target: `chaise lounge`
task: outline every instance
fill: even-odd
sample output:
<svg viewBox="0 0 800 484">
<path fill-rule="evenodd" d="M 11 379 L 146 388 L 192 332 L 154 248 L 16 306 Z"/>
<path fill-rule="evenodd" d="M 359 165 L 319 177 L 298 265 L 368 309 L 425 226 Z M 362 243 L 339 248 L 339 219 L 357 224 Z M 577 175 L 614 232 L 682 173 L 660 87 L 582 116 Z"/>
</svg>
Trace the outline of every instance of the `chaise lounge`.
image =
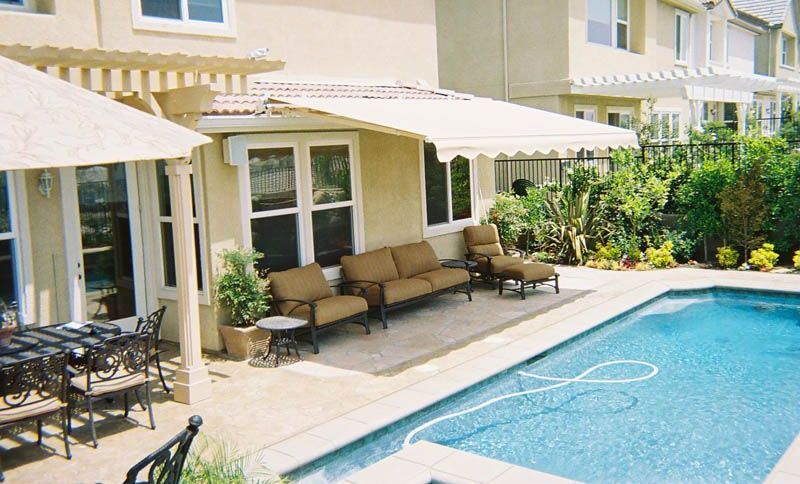
<svg viewBox="0 0 800 484">
<path fill-rule="evenodd" d="M 376 250 L 357 255 L 342 257 L 341 262 L 344 281 L 340 287 L 348 288 L 351 294 L 359 295 L 365 299 L 371 311 L 378 314 L 384 328 L 387 328 L 387 311 L 399 308 L 446 293 L 465 293 L 471 302 L 471 286 L 469 273 L 464 269 L 443 268 L 433 249 L 427 241 Z"/>
<path fill-rule="evenodd" d="M 335 295 L 324 276 L 321 266 L 315 262 L 306 266 L 269 274 L 271 291 L 273 298 L 273 308 L 280 315 L 308 320 L 314 353 L 319 353 L 318 334 L 339 324 L 354 323 L 362 325 L 365 329 L 366 334 L 371 334 L 367 318 L 368 306 L 363 298 L 350 295 Z"/>
</svg>

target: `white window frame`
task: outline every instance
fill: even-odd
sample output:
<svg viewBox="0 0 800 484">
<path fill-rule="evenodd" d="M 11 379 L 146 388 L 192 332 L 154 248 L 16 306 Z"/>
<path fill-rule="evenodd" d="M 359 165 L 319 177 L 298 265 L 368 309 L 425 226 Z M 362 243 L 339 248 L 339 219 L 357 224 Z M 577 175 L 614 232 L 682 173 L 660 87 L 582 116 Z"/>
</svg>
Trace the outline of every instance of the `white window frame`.
<svg viewBox="0 0 800 484">
<path fill-rule="evenodd" d="M 29 311 L 33 308 L 33 296 L 32 289 L 33 272 L 30 255 L 31 251 L 28 238 L 29 230 L 27 216 L 26 187 L 23 173 L 17 173 L 9 171 L 0 171 L 0 176 L 6 176 L 8 193 L 9 211 L 11 222 L 10 231 L 0 233 L 0 240 L 12 240 L 14 244 L 14 263 L 18 310 L 19 317 L 24 324 L 32 323 L 32 315 Z M 19 215 L 26 214 L 24 218 Z"/>
<path fill-rule="evenodd" d="M 589 0 L 586 0 L 587 15 L 586 20 L 586 37 L 587 43 L 609 47 L 625 51 L 630 51 L 631 49 L 630 43 L 631 35 L 631 0 L 627 0 L 627 11 L 626 20 L 620 20 L 618 13 L 618 4 L 619 0 L 610 0 L 611 8 L 611 35 L 610 44 L 589 40 L 589 35 L 588 31 L 589 27 L 588 18 L 588 4 Z M 617 28 L 618 23 L 626 25 L 626 33 L 627 35 L 625 48 L 619 47 Z"/>
<path fill-rule="evenodd" d="M 629 116 L 629 122 L 632 123 L 633 119 L 633 108 L 631 107 L 609 106 L 607 109 L 606 124 L 610 125 L 609 118 L 609 114 L 619 114 L 620 118 L 624 115 Z M 630 123 L 629 126 L 625 127 L 627 129 L 631 129 Z"/>
<path fill-rule="evenodd" d="M 573 111 L 573 116 L 577 118 L 577 113 L 580 111 L 586 113 L 588 112 L 592 113 L 592 119 L 588 119 L 584 114 L 584 118 L 578 118 L 580 119 L 597 122 L 597 105 L 585 105 L 575 104 Z"/>
<path fill-rule="evenodd" d="M 188 0 L 180 0 L 181 19 L 174 19 L 146 16 L 142 13 L 141 0 L 131 0 L 132 23 L 134 30 L 141 30 L 195 35 L 225 37 L 236 37 L 236 20 L 234 4 L 234 0 L 221 0 L 222 6 L 223 22 L 213 22 L 188 19 Z"/>
<path fill-rule="evenodd" d="M 681 132 L 681 117 L 682 113 L 678 110 L 672 109 L 657 109 L 652 111 L 651 116 L 651 125 L 654 115 L 658 120 L 658 136 L 651 139 L 651 141 L 666 142 L 666 143 L 679 141 L 682 135 Z M 669 128 L 669 136 L 665 137 L 663 134 L 662 123 L 665 116 L 667 117 Z M 675 115 L 677 115 L 677 126 L 675 126 Z"/>
<path fill-rule="evenodd" d="M 465 227 L 474 225 L 478 223 L 477 207 L 478 197 L 478 191 L 476 185 L 478 181 L 476 176 L 477 170 L 476 160 L 469 160 L 470 180 L 470 192 L 471 216 L 467 218 L 453 221 L 452 206 L 451 167 L 449 162 L 445 163 L 446 167 L 446 193 L 448 220 L 447 222 L 431 225 L 428 224 L 427 204 L 427 197 L 425 173 L 425 157 L 424 142 L 420 141 L 419 147 L 420 155 L 420 175 L 422 202 L 423 238 L 428 238 L 462 231 Z"/>
<path fill-rule="evenodd" d="M 353 253 L 357 254 L 364 251 L 365 243 L 360 175 L 360 166 L 358 136 L 356 132 L 322 132 L 318 133 L 292 133 L 243 135 L 245 142 L 244 160 L 238 164 L 239 187 L 242 225 L 243 246 L 252 248 L 252 220 L 294 214 L 298 215 L 298 242 L 299 262 L 301 266 L 314 262 L 313 225 L 312 216 L 315 211 L 347 207 L 352 207 Z M 295 184 L 297 195 L 297 206 L 289 208 L 253 213 L 251 198 L 249 150 L 267 148 L 292 148 L 295 160 Z M 350 151 L 351 175 L 351 200 L 315 206 L 313 202 L 313 185 L 311 169 L 311 148 L 321 146 L 340 146 L 347 145 Z M 341 265 L 322 268 L 327 281 L 341 279 Z"/>
<path fill-rule="evenodd" d="M 30 12 L 34 11 L 34 6 L 32 0 L 22 0 L 22 3 L 17 5 L 11 4 L 0 3 L 0 10 L 6 10 L 26 12 Z"/>
<path fill-rule="evenodd" d="M 794 69 L 796 62 L 795 60 L 796 54 L 793 49 L 797 40 L 784 32 L 781 33 L 780 67 L 788 69 Z"/>
<path fill-rule="evenodd" d="M 202 188 L 202 170 L 200 166 L 200 156 L 198 150 L 194 150 L 192 154 L 192 173 L 195 210 L 195 216 L 192 223 L 197 225 L 199 234 L 199 250 L 201 277 L 204 289 L 198 289 L 198 297 L 201 304 L 210 305 L 210 299 L 208 267 L 206 255 L 206 223 L 204 209 L 204 194 Z M 160 215 L 157 163 L 150 163 L 147 176 L 153 189 L 150 206 L 152 211 L 151 220 L 154 227 L 157 257 L 156 257 L 158 273 L 158 298 L 168 300 L 177 300 L 177 288 L 165 285 L 166 270 L 164 263 L 164 246 L 161 228 L 162 223 L 174 223 L 173 216 L 164 216 Z M 170 198 L 169 185 L 166 196 Z"/>
<path fill-rule="evenodd" d="M 679 45 L 675 45 L 675 64 L 684 66 L 688 66 L 691 47 L 692 18 L 691 14 L 683 10 L 677 9 L 675 11 L 675 17 L 681 24 L 681 39 L 675 39 Z M 677 29 L 677 22 L 675 26 Z"/>
</svg>

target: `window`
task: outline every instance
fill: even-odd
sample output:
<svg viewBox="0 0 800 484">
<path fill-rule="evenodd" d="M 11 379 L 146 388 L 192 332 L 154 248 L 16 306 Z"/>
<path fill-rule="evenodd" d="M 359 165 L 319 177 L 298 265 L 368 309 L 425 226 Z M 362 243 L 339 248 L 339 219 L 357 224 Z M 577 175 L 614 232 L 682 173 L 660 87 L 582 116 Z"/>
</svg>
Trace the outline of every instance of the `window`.
<svg viewBox="0 0 800 484">
<path fill-rule="evenodd" d="M 26 11 L 31 9 L 30 0 L 0 0 L 0 10 L 4 9 L 17 10 L 21 10 Z"/>
<path fill-rule="evenodd" d="M 355 135 L 304 134 L 291 136 L 282 142 L 249 142 L 247 148 L 248 168 L 245 181 L 249 214 L 251 246 L 265 255 L 256 268 L 278 271 L 317 262 L 324 268 L 337 268 L 341 257 L 356 253 L 360 233 L 356 206 L 354 152 Z M 339 277 L 329 272 L 329 278 Z"/>
<path fill-rule="evenodd" d="M 168 177 L 166 173 L 166 162 L 160 159 L 156 164 L 156 184 L 158 193 L 157 202 L 157 221 L 159 225 L 159 230 L 162 259 L 161 273 L 162 277 L 161 284 L 166 288 L 175 288 L 177 283 L 175 260 L 172 212 Z M 197 179 L 194 173 L 191 178 L 193 187 L 192 202 L 197 273 L 197 284 L 200 291 L 204 291 L 204 282 L 202 240 L 200 222 L 196 209 L 199 191 Z M 195 172 L 198 165 L 195 164 Z"/>
<path fill-rule="evenodd" d="M 628 0 L 587 0 L 587 38 L 589 42 L 612 46 L 625 50 L 629 49 L 629 19 L 630 13 Z"/>
<path fill-rule="evenodd" d="M 660 111 L 652 113 L 650 117 L 651 129 L 651 141 L 656 141 L 667 142 L 679 140 L 681 134 L 680 113 L 671 111 Z"/>
<path fill-rule="evenodd" d="M 616 107 L 609 107 L 607 115 L 607 124 L 621 128 L 630 129 L 632 122 L 632 108 Z"/>
<path fill-rule="evenodd" d="M 425 143 L 423 161 L 424 191 L 426 233 L 427 236 L 451 232 L 473 223 L 472 174 L 472 163 L 466 158 L 459 156 L 446 163 L 439 162 L 437 155 L 436 148 L 432 143 Z"/>
<path fill-rule="evenodd" d="M 233 0 L 132 0 L 133 27 L 139 29 L 202 35 L 214 35 L 231 36 L 235 35 L 233 13 Z"/>
<path fill-rule="evenodd" d="M 675 18 L 675 60 L 680 63 L 688 63 L 688 58 L 690 29 L 689 24 L 690 17 L 688 13 L 683 11 L 677 10 Z"/>
<path fill-rule="evenodd" d="M 596 121 L 597 118 L 596 113 L 596 106 L 589 106 L 575 105 L 575 117 L 579 119 L 583 119 L 589 121 Z"/>
<path fill-rule="evenodd" d="M 224 13 L 223 0 L 141 0 L 141 11 L 143 16 L 177 20 L 186 20 L 221 23 L 224 22 Z"/>
<path fill-rule="evenodd" d="M 17 239 L 15 227 L 15 220 L 13 220 L 13 196 L 10 175 L 5 172 L 0 172 L 0 298 L 8 304 L 17 303 L 20 295 Z"/>
<path fill-rule="evenodd" d="M 795 63 L 795 40 L 787 34 L 783 33 L 781 35 L 781 65 L 785 67 L 794 67 Z"/>
</svg>

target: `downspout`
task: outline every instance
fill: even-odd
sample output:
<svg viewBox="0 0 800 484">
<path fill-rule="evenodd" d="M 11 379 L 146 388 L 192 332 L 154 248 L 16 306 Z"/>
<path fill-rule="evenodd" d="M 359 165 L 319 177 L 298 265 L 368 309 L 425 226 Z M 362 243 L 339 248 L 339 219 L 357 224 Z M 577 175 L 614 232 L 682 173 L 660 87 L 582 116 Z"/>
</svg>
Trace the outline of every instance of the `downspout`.
<svg viewBox="0 0 800 484">
<path fill-rule="evenodd" d="M 510 97 L 509 94 L 508 61 L 508 33 L 507 10 L 507 0 L 502 0 L 502 18 L 503 56 L 504 86 L 504 99 L 507 103 Z"/>
</svg>

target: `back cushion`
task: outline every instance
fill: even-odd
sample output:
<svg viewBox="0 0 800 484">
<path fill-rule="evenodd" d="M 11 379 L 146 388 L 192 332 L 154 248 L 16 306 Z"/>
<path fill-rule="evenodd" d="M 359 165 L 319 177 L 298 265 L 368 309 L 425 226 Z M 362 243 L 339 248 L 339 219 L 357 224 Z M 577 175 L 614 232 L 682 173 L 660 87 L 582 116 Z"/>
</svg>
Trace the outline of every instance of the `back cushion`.
<svg viewBox="0 0 800 484">
<path fill-rule="evenodd" d="M 439 269 L 441 266 L 433 249 L 427 241 L 422 242 L 391 247 L 391 253 L 395 263 L 400 278 L 409 278 L 419 274 Z"/>
<path fill-rule="evenodd" d="M 497 227 L 493 224 L 464 227 L 464 233 L 465 245 L 469 253 L 478 253 L 492 256 L 503 255 L 503 251 L 500 242 Z"/>
<path fill-rule="evenodd" d="M 341 261 L 343 274 L 346 281 L 369 281 L 381 283 L 399 279 L 399 276 L 389 247 L 380 249 L 353 256 L 342 256 Z"/>
<path fill-rule="evenodd" d="M 332 292 L 319 264 L 313 263 L 306 266 L 269 274 L 270 286 L 272 296 L 275 300 L 286 299 L 298 299 L 308 301 L 315 301 L 333 296 Z M 278 303 L 278 308 L 282 314 L 286 315 L 301 304 L 294 302 Z"/>
</svg>

